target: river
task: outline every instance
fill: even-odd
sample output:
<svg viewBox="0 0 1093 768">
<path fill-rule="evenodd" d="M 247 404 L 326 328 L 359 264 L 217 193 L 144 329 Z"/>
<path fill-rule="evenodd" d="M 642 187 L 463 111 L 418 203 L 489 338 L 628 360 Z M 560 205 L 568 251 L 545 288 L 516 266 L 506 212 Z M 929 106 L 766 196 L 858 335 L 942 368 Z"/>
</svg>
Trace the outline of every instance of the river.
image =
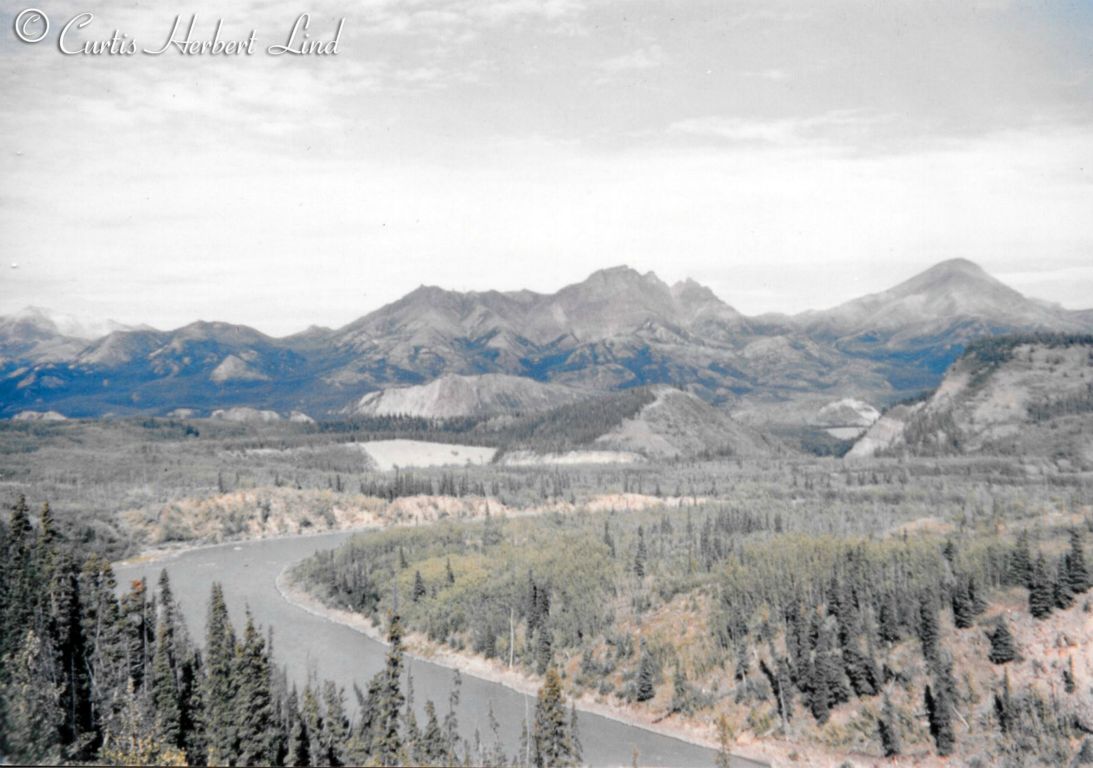
<svg viewBox="0 0 1093 768">
<path fill-rule="evenodd" d="M 146 578 L 153 588 L 161 569 L 166 569 L 192 637 L 203 643 L 207 604 L 212 582 L 220 581 L 237 633 L 242 629 L 246 608 L 263 627 L 274 627 L 274 661 L 287 667 L 290 681 L 302 686 L 310 672 L 320 680 L 332 679 L 345 688 L 348 712 L 355 712 L 354 682 L 364 690 L 369 679 L 384 665 L 385 647 L 355 630 L 314 615 L 287 602 L 277 589 L 274 581 L 285 568 L 319 550 L 333 548 L 353 535 L 349 531 L 321 535 L 263 540 L 205 547 L 187 551 L 164 561 L 115 565 L 119 583 L 125 587 L 134 579 Z M 639 766 L 712 767 L 716 756 L 712 750 L 583 711 L 578 719 L 584 759 L 591 766 L 630 766 L 636 749 Z M 509 754 L 516 751 L 526 711 L 534 714 L 534 699 L 497 683 L 463 675 L 460 703 L 456 710 L 463 735 L 470 739 L 477 728 L 487 747 L 492 743 L 487 714 L 491 703 Z M 435 664 L 406 657 L 413 679 L 415 701 L 419 709 L 432 698 L 441 717 L 447 711 L 453 671 Z M 734 757 L 733 768 L 756 768 L 762 764 Z"/>
</svg>

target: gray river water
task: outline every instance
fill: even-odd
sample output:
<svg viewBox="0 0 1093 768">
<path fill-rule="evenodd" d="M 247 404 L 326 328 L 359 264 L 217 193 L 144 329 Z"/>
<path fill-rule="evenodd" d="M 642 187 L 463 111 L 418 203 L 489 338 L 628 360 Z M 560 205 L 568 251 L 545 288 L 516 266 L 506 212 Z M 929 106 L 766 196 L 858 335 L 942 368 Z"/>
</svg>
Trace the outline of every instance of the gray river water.
<svg viewBox="0 0 1093 768">
<path fill-rule="evenodd" d="M 333 548 L 353 534 L 344 532 L 323 535 L 265 540 L 200 548 L 161 562 L 116 566 L 119 585 L 144 577 L 153 587 L 161 569 L 166 569 L 192 636 L 202 643 L 211 583 L 220 581 L 237 633 L 242 629 L 246 606 L 263 627 L 273 626 L 275 662 L 287 666 L 290 681 L 303 685 L 310 670 L 321 680 L 330 679 L 346 689 L 348 711 L 355 711 L 354 682 L 364 690 L 368 681 L 384 664 L 385 646 L 352 629 L 314 615 L 287 602 L 276 588 L 275 580 L 284 569 L 319 550 Z M 713 767 L 714 751 L 593 714 L 579 713 L 579 729 L 585 762 L 594 766 L 631 766 L 635 749 L 640 766 Z M 534 699 L 502 685 L 463 674 L 460 704 L 456 711 L 464 737 L 472 738 L 476 727 L 486 745 L 491 743 L 487 707 L 492 706 L 509 753 L 515 753 L 526 712 L 534 713 Z M 442 716 L 447 710 L 453 674 L 450 669 L 408 657 L 418 708 L 431 698 Z M 733 768 L 751 768 L 761 764 L 735 758 Z"/>
</svg>

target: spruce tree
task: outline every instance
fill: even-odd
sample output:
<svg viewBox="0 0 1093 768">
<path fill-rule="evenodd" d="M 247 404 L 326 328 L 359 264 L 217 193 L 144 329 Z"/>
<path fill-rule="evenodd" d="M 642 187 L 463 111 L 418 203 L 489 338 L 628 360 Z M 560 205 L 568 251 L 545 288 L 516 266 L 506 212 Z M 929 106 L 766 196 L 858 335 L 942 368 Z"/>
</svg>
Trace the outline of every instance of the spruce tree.
<svg viewBox="0 0 1093 768">
<path fill-rule="evenodd" d="M 235 736 L 238 746 L 238 762 L 244 765 L 268 765 L 273 763 L 277 754 L 279 736 L 271 691 L 270 664 L 265 652 L 265 643 L 248 610 L 242 643 L 238 646 L 233 677 L 236 689 L 234 697 L 235 715 Z"/>
<path fill-rule="evenodd" d="M 446 740 L 438 719 L 435 705 L 432 700 L 427 700 L 425 706 L 426 725 L 422 735 L 421 751 L 424 757 L 424 762 L 429 765 L 442 765 L 447 755 L 447 747 Z"/>
<path fill-rule="evenodd" d="M 450 586 L 455 584 L 455 577 L 454 572 L 451 565 L 450 556 L 446 560 L 446 580 L 448 585 Z"/>
<path fill-rule="evenodd" d="M 152 678 L 152 701 L 155 713 L 156 737 L 164 743 L 175 746 L 183 746 L 182 736 L 180 700 L 173 662 L 173 656 L 166 623 L 162 617 L 157 626 L 155 650 L 153 659 Z"/>
<path fill-rule="evenodd" d="M 898 718 L 890 698 L 886 694 L 878 723 L 878 729 L 885 757 L 891 757 L 898 756 L 901 752 L 901 741 Z"/>
<path fill-rule="evenodd" d="M 51 683 L 52 650 L 32 628 L 24 631 L 21 646 L 4 660 L 9 678 L 2 695 L 6 702 L 5 721 L 3 740 L 9 751 L 7 757 L 21 764 L 60 763 L 60 731 L 64 713 L 61 707 L 62 686 Z"/>
<path fill-rule="evenodd" d="M 638 530 L 638 540 L 633 565 L 633 570 L 636 576 L 640 579 L 644 577 L 646 573 L 647 553 L 643 526 L 639 525 Z"/>
<path fill-rule="evenodd" d="M 1010 556 L 1010 572 L 1013 582 L 1030 589 L 1032 585 L 1033 565 L 1027 531 L 1022 530 L 1018 535 L 1015 546 Z"/>
<path fill-rule="evenodd" d="M 1005 735 L 1011 734 L 1015 722 L 1016 714 L 1012 698 L 1008 669 L 1004 674 L 1001 688 L 994 693 L 994 707 L 1001 732 Z"/>
<path fill-rule="evenodd" d="M 421 574 L 420 571 L 415 571 L 414 582 L 412 592 L 412 601 L 417 602 L 427 594 L 427 589 Z"/>
<path fill-rule="evenodd" d="M 79 569 L 68 552 L 59 555 L 49 554 L 49 558 L 55 561 L 51 568 L 49 632 L 59 679 L 62 688 L 60 705 L 64 714 L 61 731 L 61 742 L 69 756 L 78 760 L 87 758 L 87 737 L 91 737 L 92 719 L 91 682 L 87 675 L 89 653 L 82 623 L 84 611 L 81 603 Z"/>
<path fill-rule="evenodd" d="M 931 734 L 934 739 L 938 754 L 944 756 L 952 753 L 955 746 L 955 732 L 953 724 L 953 718 L 955 703 L 955 682 L 952 677 L 951 664 L 948 659 L 939 659 L 935 664 L 933 684 L 925 686 L 925 702 Z"/>
<path fill-rule="evenodd" d="M 1075 594 L 1071 586 L 1070 574 L 1066 557 L 1058 562 L 1056 576 L 1053 586 L 1053 597 L 1055 606 L 1060 609 L 1067 609 L 1073 605 L 1075 598 Z"/>
<path fill-rule="evenodd" d="M 539 629 L 537 636 L 537 641 L 535 657 L 536 661 L 536 670 L 537 674 L 541 675 L 545 674 L 553 659 L 553 641 L 552 632 L 549 626 L 544 624 Z"/>
<path fill-rule="evenodd" d="M 994 630 L 989 633 L 990 647 L 988 657 L 992 664 L 1004 664 L 1017 659 L 1017 651 L 1014 639 L 1006 621 L 1003 617 L 999 617 Z"/>
<path fill-rule="evenodd" d="M 818 722 L 826 722 L 830 709 L 850 699 L 850 689 L 842 656 L 839 651 L 834 631 L 826 622 L 820 629 L 812 667 L 811 692 L 813 712 Z"/>
<path fill-rule="evenodd" d="M 1029 593 L 1029 608 L 1032 615 L 1038 619 L 1046 619 L 1052 612 L 1055 604 L 1054 585 L 1048 572 L 1045 558 L 1041 553 L 1036 560 L 1033 568 Z"/>
<path fill-rule="evenodd" d="M 307 749 L 308 765 L 322 765 L 325 761 L 323 754 L 322 736 L 325 730 L 325 720 L 319 698 L 310 682 L 304 688 L 301 700 L 301 718 L 304 728 L 304 738 Z"/>
<path fill-rule="evenodd" d="M 937 613 L 937 606 L 931 593 L 925 592 L 920 596 L 918 633 L 922 648 L 923 656 L 929 661 L 933 661 L 938 657 L 940 631 Z"/>
<path fill-rule="evenodd" d="M 1077 529 L 1071 529 L 1069 536 L 1070 549 L 1065 558 L 1067 575 L 1070 590 L 1075 594 L 1080 594 L 1086 592 L 1091 587 L 1089 574 L 1085 561 L 1081 535 Z"/>
<path fill-rule="evenodd" d="M 323 684 L 323 701 L 325 712 L 324 727 L 320 739 L 320 754 L 322 764 L 335 767 L 345 765 L 350 732 L 350 723 L 345 711 L 343 691 L 331 680 L 325 680 Z"/>
<path fill-rule="evenodd" d="M 656 660 L 643 642 L 639 661 L 635 693 L 635 697 L 638 702 L 644 702 L 652 699 L 655 695 L 657 668 Z"/>
<path fill-rule="evenodd" d="M 689 692 L 686 679 L 679 661 L 677 658 L 674 665 L 672 682 L 673 686 L 673 697 L 670 707 L 671 713 L 689 713 L 690 709 L 689 696 Z"/>
<path fill-rule="evenodd" d="M 934 740 L 938 754 L 944 756 L 950 754 L 954 746 L 954 736 L 951 716 L 950 706 L 945 697 L 941 697 L 927 684 L 924 695 L 929 724 L 930 733 Z"/>
<path fill-rule="evenodd" d="M 377 724 L 371 749 L 374 758 L 383 766 L 393 766 L 398 764 L 402 745 L 400 731 L 401 712 L 404 702 L 401 686 L 401 679 L 403 667 L 402 632 L 401 620 L 397 614 L 391 617 L 387 638 L 389 646 L 386 656 L 385 667 L 381 674 L 377 707 Z"/>
<path fill-rule="evenodd" d="M 974 623 L 976 613 L 975 604 L 966 579 L 960 578 L 953 590 L 951 596 L 951 604 L 955 626 L 960 629 L 970 628 Z"/>
<path fill-rule="evenodd" d="M 462 678 L 460 671 L 455 668 L 449 692 L 448 709 L 443 722 L 448 748 L 449 757 L 454 761 L 459 740 L 457 710 L 461 696 Z"/>
<path fill-rule="evenodd" d="M 808 694 L 808 700 L 809 708 L 816 722 L 822 725 L 826 723 L 830 716 L 830 705 L 831 697 L 829 689 L 827 676 L 814 664 L 809 664 L 805 688 Z"/>
<path fill-rule="evenodd" d="M 547 671 L 543 685 L 538 693 L 532 738 L 533 742 L 534 764 L 539 768 L 549 768 L 572 765 L 574 760 L 564 697 L 559 676 L 556 669 L 552 665 Z"/>
<path fill-rule="evenodd" d="M 227 764 L 233 762 L 237 755 L 237 746 L 235 658 L 236 641 L 220 583 L 213 583 L 208 612 L 205 649 L 206 673 L 202 698 L 209 764 Z"/>
<path fill-rule="evenodd" d="M 291 768 L 298 768 L 310 765 L 310 747 L 308 731 L 299 707 L 299 698 L 296 686 L 294 685 L 287 698 L 285 706 L 285 723 L 288 739 L 285 760 L 285 765 Z"/>
<path fill-rule="evenodd" d="M 902 639 L 902 633 L 900 628 L 899 613 L 895 594 L 890 591 L 885 594 L 880 603 L 878 621 L 878 629 L 880 638 L 884 643 L 891 644 L 898 642 Z"/>
</svg>

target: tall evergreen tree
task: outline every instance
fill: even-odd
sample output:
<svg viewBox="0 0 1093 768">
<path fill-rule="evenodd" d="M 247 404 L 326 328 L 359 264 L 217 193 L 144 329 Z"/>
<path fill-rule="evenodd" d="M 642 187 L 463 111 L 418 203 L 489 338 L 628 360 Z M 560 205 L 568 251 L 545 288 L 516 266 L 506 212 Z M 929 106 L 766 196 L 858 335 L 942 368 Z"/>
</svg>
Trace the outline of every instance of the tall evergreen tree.
<svg viewBox="0 0 1093 768">
<path fill-rule="evenodd" d="M 935 660 L 938 656 L 940 632 L 936 603 L 932 594 L 925 592 L 920 596 L 919 609 L 919 620 L 918 633 L 922 648 L 923 656 L 929 661 Z"/>
<path fill-rule="evenodd" d="M 1069 551 L 1065 558 L 1067 578 L 1070 590 L 1075 594 L 1085 593 L 1091 586 L 1089 573 L 1085 561 L 1081 533 L 1076 529 L 1071 529 L 1069 536 Z"/>
<path fill-rule="evenodd" d="M 161 615 L 157 628 L 151 680 L 152 692 L 152 701 L 155 713 L 156 736 L 161 742 L 174 746 L 183 746 L 180 698 L 175 673 L 171 643 L 165 618 Z"/>
<path fill-rule="evenodd" d="M 288 736 L 285 764 L 291 768 L 298 768 L 310 765 L 310 740 L 308 730 L 299 706 L 299 697 L 296 686 L 294 684 L 286 700 L 285 711 L 285 723 Z"/>
<path fill-rule="evenodd" d="M 536 651 L 535 656 L 537 674 L 541 675 L 545 674 L 553 659 L 553 638 L 551 629 L 548 625 L 544 624 L 539 627 L 537 635 Z"/>
<path fill-rule="evenodd" d="M 543 684 L 538 694 L 534 720 L 532 739 L 534 764 L 539 768 L 550 768 L 573 765 L 575 760 L 565 704 L 560 678 L 555 667 L 551 666 L 547 671 Z"/>
<path fill-rule="evenodd" d="M 1001 732 L 1006 735 L 1010 735 L 1015 724 L 1016 714 L 1012 698 L 1008 669 L 1004 674 L 1001 688 L 995 691 L 994 698 L 994 707 Z"/>
<path fill-rule="evenodd" d="M 1000 616 L 993 631 L 989 633 L 990 649 L 988 655 L 989 660 L 994 664 L 1004 664 L 1016 659 L 1018 654 L 1013 636 L 1004 618 Z"/>
<path fill-rule="evenodd" d="M 427 595 L 427 589 L 421 574 L 420 571 L 415 571 L 414 581 L 412 591 L 412 599 L 415 603 Z"/>
<path fill-rule="evenodd" d="M 202 698 L 209 764 L 228 764 L 235 761 L 238 748 L 235 665 L 236 641 L 220 583 L 214 583 L 211 590 L 206 631 L 206 672 Z"/>
<path fill-rule="evenodd" d="M 886 694 L 878 723 L 878 729 L 885 757 L 891 757 L 898 756 L 901 752 L 902 747 L 897 714 L 890 699 Z"/>
<path fill-rule="evenodd" d="M 1053 586 L 1053 596 L 1055 606 L 1060 609 L 1066 609 L 1072 606 L 1075 600 L 1075 594 L 1072 588 L 1067 560 L 1068 559 L 1064 558 L 1057 563 L 1056 575 Z"/>
<path fill-rule="evenodd" d="M 933 685 L 927 685 L 925 691 L 925 702 L 931 734 L 934 739 L 938 754 L 944 756 L 952 753 L 955 746 L 955 732 L 953 722 L 956 692 L 951 670 L 951 662 L 946 658 L 939 658 L 935 665 Z"/>
<path fill-rule="evenodd" d="M 321 765 L 325 763 L 323 752 L 322 738 L 325 730 L 325 720 L 319 698 L 310 682 L 305 686 L 301 699 L 301 719 L 304 727 L 307 749 L 308 765 Z"/>
<path fill-rule="evenodd" d="M 644 702 L 650 700 L 655 696 L 656 688 L 657 665 L 654 657 L 648 648 L 643 642 L 639 659 L 635 693 L 635 697 L 638 702 Z"/>
<path fill-rule="evenodd" d="M 332 680 L 324 680 L 322 689 L 325 714 L 324 727 L 320 737 L 320 752 L 319 756 L 321 764 L 335 767 L 345 765 L 350 739 L 350 723 L 345 711 L 343 691 Z"/>
<path fill-rule="evenodd" d="M 87 759 L 92 737 L 92 705 L 89 679 L 87 675 L 88 654 L 82 622 L 84 612 L 81 604 L 79 570 L 69 553 L 56 554 L 42 550 L 43 555 L 55 561 L 51 568 L 49 627 L 61 688 L 61 705 L 64 715 L 61 731 L 61 742 L 70 756 L 77 759 Z"/>
<path fill-rule="evenodd" d="M 238 746 L 238 762 L 244 765 L 272 765 L 279 751 L 280 731 L 271 691 L 271 672 L 264 641 L 254 622 L 253 616 L 248 612 L 242 641 L 237 648 L 233 677 L 236 688 L 234 697 L 235 713 L 235 735 Z"/>
<path fill-rule="evenodd" d="M 22 643 L 18 650 L 8 655 L 5 664 L 9 677 L 3 691 L 6 706 L 3 738 L 9 757 L 17 763 L 34 764 L 49 762 L 60 763 L 60 729 L 64 720 L 64 711 L 61 706 L 62 686 L 51 684 L 52 650 L 33 629 L 27 629 L 23 635 Z"/>
<path fill-rule="evenodd" d="M 1031 585 L 1029 591 L 1029 608 L 1032 615 L 1038 619 L 1046 619 L 1052 612 L 1055 604 L 1054 585 L 1048 572 L 1045 558 L 1041 553 L 1036 559 L 1031 578 Z"/>
<path fill-rule="evenodd" d="M 426 765 L 443 765 L 447 755 L 447 746 L 446 739 L 440 725 L 435 706 L 432 700 L 428 700 L 425 705 L 426 726 L 422 734 L 422 741 L 420 751 Z"/>
<path fill-rule="evenodd" d="M 401 686 L 401 679 L 403 667 L 402 628 L 400 617 L 396 614 L 391 617 L 388 632 L 388 648 L 384 670 L 380 673 L 381 677 L 377 707 L 377 725 L 374 735 L 372 754 L 381 766 L 393 766 L 398 764 L 402 747 L 400 728 L 401 712 L 404 702 Z"/>
<path fill-rule="evenodd" d="M 1028 588 L 1032 587 L 1033 564 L 1027 531 L 1023 530 L 1018 535 L 1015 546 L 1010 557 L 1010 574 L 1014 583 Z"/>
<path fill-rule="evenodd" d="M 638 530 L 638 538 L 633 565 L 633 570 L 636 576 L 640 579 L 645 576 L 648 557 L 643 526 L 639 525 Z"/>
</svg>

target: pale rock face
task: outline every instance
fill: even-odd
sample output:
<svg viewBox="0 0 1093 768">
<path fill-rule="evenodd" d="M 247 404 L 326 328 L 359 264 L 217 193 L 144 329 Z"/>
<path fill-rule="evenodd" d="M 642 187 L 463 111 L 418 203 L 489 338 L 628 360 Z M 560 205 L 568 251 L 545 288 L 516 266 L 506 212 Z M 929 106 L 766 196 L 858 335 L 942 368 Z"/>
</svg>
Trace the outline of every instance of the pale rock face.
<svg viewBox="0 0 1093 768">
<path fill-rule="evenodd" d="M 902 438 L 903 430 L 911 416 L 923 407 L 922 402 L 911 406 L 897 406 L 880 417 L 855 444 L 845 456 L 850 459 L 869 458 L 896 445 Z"/>
<path fill-rule="evenodd" d="M 217 409 L 210 414 L 210 418 L 219 420 L 228 421 L 250 423 L 276 422 L 281 420 L 281 416 L 273 410 L 262 410 L 246 407 L 235 407 L 227 409 Z"/>
<path fill-rule="evenodd" d="M 211 381 L 222 383 L 230 381 L 266 381 L 270 378 L 263 373 L 251 369 L 241 356 L 229 355 L 215 368 L 210 376 Z"/>
<path fill-rule="evenodd" d="M 402 415 L 430 418 L 445 418 L 498 415 L 542 411 L 587 396 L 586 392 L 558 385 L 545 384 L 521 377 L 492 374 L 477 376 L 445 375 L 425 385 L 388 389 L 367 394 L 353 407 L 352 412 L 358 415 Z"/>
<path fill-rule="evenodd" d="M 43 412 L 30 410 L 17 413 L 12 419 L 14 421 L 54 422 L 67 420 L 67 417 L 60 413 L 52 410 Z"/>
<path fill-rule="evenodd" d="M 848 427 L 867 428 L 873 425 L 881 416 L 880 412 L 870 404 L 862 400 L 854 398 L 844 398 L 825 405 L 818 410 L 812 420 L 813 425 L 828 428 L 839 428 Z"/>
</svg>

